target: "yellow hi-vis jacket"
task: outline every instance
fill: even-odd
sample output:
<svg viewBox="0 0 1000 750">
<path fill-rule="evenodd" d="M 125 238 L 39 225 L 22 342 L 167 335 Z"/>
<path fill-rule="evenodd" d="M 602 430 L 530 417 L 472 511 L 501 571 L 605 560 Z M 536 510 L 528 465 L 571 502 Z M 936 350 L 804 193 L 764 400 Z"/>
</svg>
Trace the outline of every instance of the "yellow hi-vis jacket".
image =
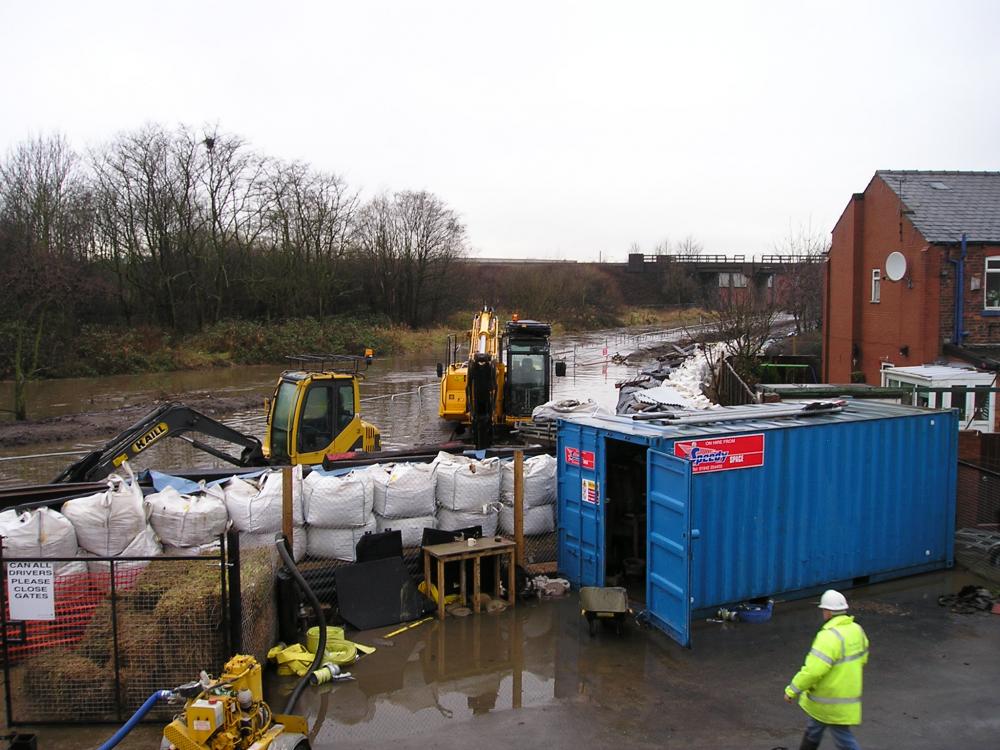
<svg viewBox="0 0 1000 750">
<path fill-rule="evenodd" d="M 817 634 L 803 666 L 785 690 L 789 697 L 797 697 L 803 710 L 818 721 L 838 725 L 856 725 L 861 723 L 862 682 L 863 666 L 868 662 L 869 642 L 864 630 L 849 615 L 838 615 L 829 619 Z"/>
</svg>

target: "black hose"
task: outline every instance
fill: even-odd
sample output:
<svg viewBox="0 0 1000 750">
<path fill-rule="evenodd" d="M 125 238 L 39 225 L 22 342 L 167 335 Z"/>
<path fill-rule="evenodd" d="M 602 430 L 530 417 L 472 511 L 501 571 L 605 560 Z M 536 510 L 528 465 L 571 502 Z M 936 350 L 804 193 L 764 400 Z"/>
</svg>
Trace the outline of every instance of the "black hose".
<svg viewBox="0 0 1000 750">
<path fill-rule="evenodd" d="M 321 666 L 325 651 L 326 639 L 326 623 L 324 614 L 319 601 L 299 571 L 287 549 L 284 537 L 280 532 L 275 538 L 276 546 L 284 564 L 303 591 L 313 608 L 318 622 L 319 632 L 319 638 L 316 653 L 313 661 L 309 668 L 296 685 L 287 702 L 283 713 L 291 714 L 302 693 L 309 681 L 310 675 Z"/>
</svg>

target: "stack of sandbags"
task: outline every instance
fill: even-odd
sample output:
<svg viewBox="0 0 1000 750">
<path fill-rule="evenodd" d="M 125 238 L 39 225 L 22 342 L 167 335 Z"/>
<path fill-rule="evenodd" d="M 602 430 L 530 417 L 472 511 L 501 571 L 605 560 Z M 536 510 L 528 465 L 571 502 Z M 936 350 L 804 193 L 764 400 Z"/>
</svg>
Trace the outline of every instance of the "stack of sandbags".
<svg viewBox="0 0 1000 750">
<path fill-rule="evenodd" d="M 450 531 L 481 525 L 484 536 L 491 536 L 496 533 L 499 504 L 501 470 L 501 461 L 495 458 L 477 460 L 441 452 L 435 459 L 437 477 L 435 495 L 438 528 Z"/>
<path fill-rule="evenodd" d="M 374 512 L 378 531 L 397 530 L 402 531 L 402 543 L 404 547 L 412 547 L 421 545 L 423 528 L 437 528 L 435 513 L 435 490 L 436 464 L 398 463 L 390 465 L 373 465 L 368 470 L 374 482 Z"/>
<path fill-rule="evenodd" d="M 225 504 L 234 527 L 239 531 L 241 548 L 250 549 L 275 545 L 275 534 L 283 530 L 283 481 L 282 470 L 267 471 L 257 478 L 232 477 L 224 485 Z M 292 475 L 293 539 L 293 558 L 298 562 L 306 553 L 306 538 L 304 524 L 302 465 L 293 467 Z"/>
<path fill-rule="evenodd" d="M 162 491 L 146 496 L 145 501 L 150 523 L 163 545 L 164 553 L 169 556 L 196 556 L 202 554 L 218 554 L 219 549 L 218 538 L 228 527 L 229 517 L 225 502 L 225 492 L 219 486 L 203 487 L 201 492 L 190 494 L 183 494 L 172 487 L 167 487 Z"/>
<path fill-rule="evenodd" d="M 20 558 L 75 558 L 78 554 L 78 544 L 75 530 L 71 521 L 57 511 L 43 507 L 35 510 L 20 512 L 10 509 L 0 512 L 0 534 L 3 538 L 3 555 L 5 559 Z M 56 562 L 54 569 L 56 577 L 78 574 L 87 572 L 86 562 Z"/>
<path fill-rule="evenodd" d="M 555 530 L 556 474 L 557 463 L 554 457 L 547 455 L 541 455 L 523 460 L 524 483 L 523 504 L 524 534 L 529 536 L 550 533 Z M 504 534 L 514 534 L 514 462 L 504 462 L 502 471 L 500 527 Z"/>
<path fill-rule="evenodd" d="M 339 559 L 353 562 L 356 558 L 355 548 L 358 540 L 365 534 L 377 530 L 374 512 L 374 479 L 370 471 L 360 470 L 337 476 L 314 470 L 303 480 L 307 546 L 307 554 L 311 557 Z"/>
<path fill-rule="evenodd" d="M 162 548 L 154 530 L 148 525 L 142 492 L 134 478 L 128 481 L 113 473 L 108 479 L 108 490 L 84 497 L 68 500 L 61 508 L 61 513 L 73 523 L 79 545 L 81 557 L 152 557 L 162 554 Z M 138 560 L 115 564 L 116 584 L 125 588 L 146 563 Z M 87 566 L 91 573 L 106 573 L 110 571 L 110 563 L 105 561 L 90 561 Z"/>
</svg>

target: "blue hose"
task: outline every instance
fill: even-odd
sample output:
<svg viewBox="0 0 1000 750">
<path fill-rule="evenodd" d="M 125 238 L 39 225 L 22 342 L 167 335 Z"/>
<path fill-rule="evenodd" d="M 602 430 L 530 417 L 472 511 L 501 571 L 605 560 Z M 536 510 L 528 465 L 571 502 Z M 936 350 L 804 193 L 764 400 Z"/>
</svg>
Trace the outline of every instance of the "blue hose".
<svg viewBox="0 0 1000 750">
<path fill-rule="evenodd" d="M 122 727 L 117 730 L 113 736 L 99 747 L 98 750 L 109 750 L 119 744 L 153 707 L 159 700 L 169 698 L 173 693 L 168 690 L 158 690 L 151 694 L 138 710 L 134 713 Z"/>
</svg>

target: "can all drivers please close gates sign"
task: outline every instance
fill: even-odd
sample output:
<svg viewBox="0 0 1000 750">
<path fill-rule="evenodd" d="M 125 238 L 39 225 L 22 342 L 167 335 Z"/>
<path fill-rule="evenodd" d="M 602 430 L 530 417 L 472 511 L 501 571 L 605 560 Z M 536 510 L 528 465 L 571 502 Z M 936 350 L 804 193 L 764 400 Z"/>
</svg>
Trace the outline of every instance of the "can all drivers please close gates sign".
<svg viewBox="0 0 1000 750">
<path fill-rule="evenodd" d="M 697 474 L 759 467 L 764 465 L 764 447 L 765 437 L 763 433 L 757 434 L 674 442 L 674 455 L 692 462 L 692 473 Z"/>
</svg>

